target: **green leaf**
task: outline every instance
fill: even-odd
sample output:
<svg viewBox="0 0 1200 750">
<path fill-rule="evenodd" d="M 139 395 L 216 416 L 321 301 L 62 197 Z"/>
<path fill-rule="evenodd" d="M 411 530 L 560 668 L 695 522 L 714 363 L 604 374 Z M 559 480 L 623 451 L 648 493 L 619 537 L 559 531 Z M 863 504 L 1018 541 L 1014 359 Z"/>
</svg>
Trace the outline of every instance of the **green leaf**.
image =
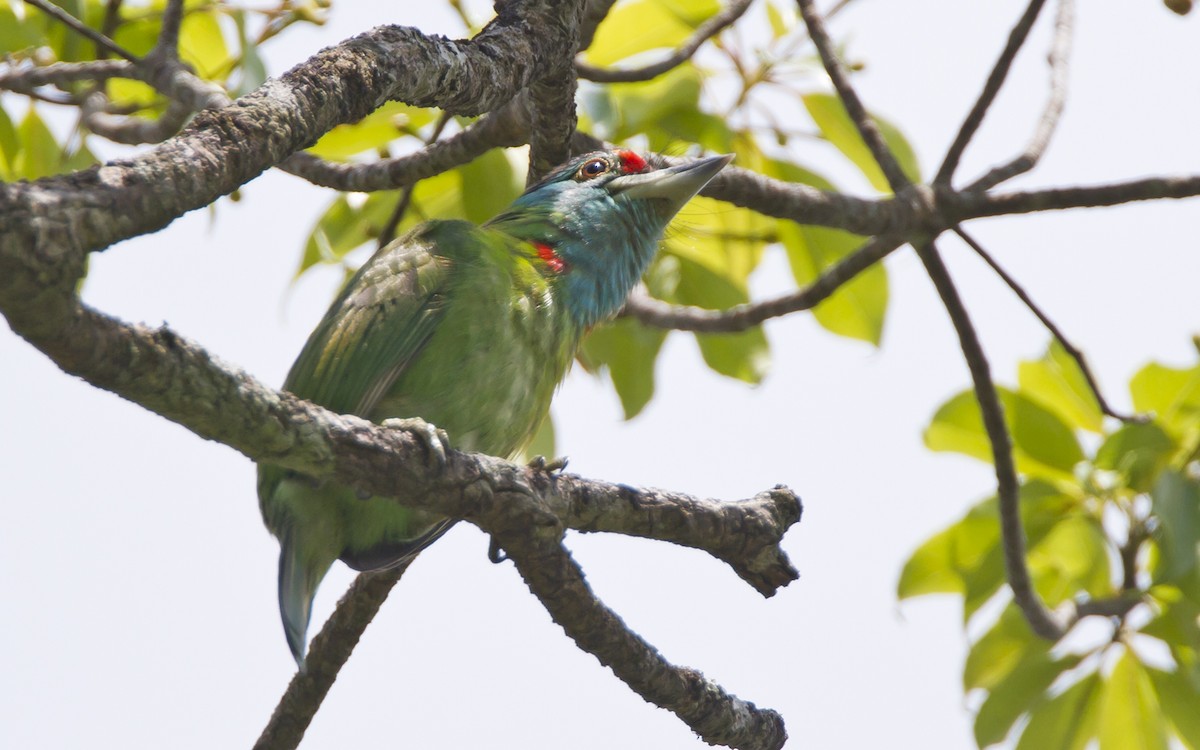
<svg viewBox="0 0 1200 750">
<path fill-rule="evenodd" d="M 1113 594 L 1107 539 L 1101 526 L 1093 518 L 1083 515 L 1074 515 L 1055 525 L 1038 544 L 1029 546 L 1028 565 L 1037 591 L 1050 607 L 1077 596 L 1083 591 L 1097 598 Z"/>
<path fill-rule="evenodd" d="M 976 716 L 974 727 L 974 735 L 978 746 L 982 748 L 1003 741 L 1019 718 L 1046 700 L 1045 693 L 1053 682 L 1063 673 L 1077 666 L 1083 658 L 1076 655 L 1069 655 L 1057 660 L 1043 652 L 1027 654 L 1015 664 L 1010 672 L 994 684 Z"/>
<path fill-rule="evenodd" d="M 1158 415 L 1158 421 L 1178 438 L 1183 437 L 1195 431 L 1200 421 L 1200 366 L 1184 369 L 1172 368 L 1152 362 L 1136 373 L 1129 384 L 1135 410 Z"/>
<path fill-rule="evenodd" d="M 1107 436 L 1097 451 L 1093 463 L 1096 468 L 1118 472 L 1123 476 L 1128 487 L 1137 492 L 1146 492 L 1155 484 L 1160 472 L 1166 465 L 1177 446 L 1170 436 L 1154 422 L 1126 424 Z"/>
<path fill-rule="evenodd" d="M 966 595 L 965 614 L 969 617 L 977 607 L 990 598 L 1004 581 L 1003 556 L 1000 545 L 999 512 L 996 498 L 992 497 L 977 504 L 960 520 L 928 540 L 905 563 L 898 586 L 898 595 L 901 599 L 928 593 L 962 593 Z M 1056 524 L 1069 516 L 1078 506 L 1078 502 L 1048 483 L 1036 480 L 1022 484 L 1020 491 L 1020 511 L 1028 545 L 1036 544 Z"/>
<path fill-rule="evenodd" d="M 878 346 L 881 340 L 889 296 L 887 275 L 882 263 L 877 263 L 843 286 L 813 310 L 815 320 L 832 333 L 866 341 Z M 841 230 L 797 224 L 786 220 L 777 220 L 776 230 L 785 249 L 794 278 L 800 288 L 809 285 L 826 269 L 859 248 L 865 239 Z M 763 172 L 787 181 L 810 185 L 826 191 L 837 190 L 830 182 L 819 175 L 792 163 L 772 159 L 765 161 Z"/>
<path fill-rule="evenodd" d="M 760 325 L 743 332 L 719 334 L 695 334 L 703 357 L 710 368 L 721 374 L 753 384 L 760 383 L 767 371 L 770 359 L 768 343 Z M 725 309 L 748 301 L 748 294 L 730 281 L 728 277 L 716 274 L 708 267 L 681 257 L 679 261 L 679 282 L 676 292 L 676 298 L 680 304 L 700 306 L 710 309 Z"/>
<path fill-rule="evenodd" d="M 28 13 L 25 18 L 19 19 L 10 3 L 0 3 L 0 55 L 5 55 L 23 52 L 47 44 L 47 39 L 44 33 L 45 26 L 41 17 L 32 15 Z"/>
<path fill-rule="evenodd" d="M 180 58 L 194 67 L 201 77 L 212 80 L 223 78 L 230 65 L 229 52 L 215 12 L 194 10 L 185 14 L 180 27 L 179 46 Z"/>
<path fill-rule="evenodd" d="M 691 63 L 680 66 L 654 80 L 647 82 L 611 84 L 605 88 L 605 117 L 597 120 L 597 134 L 606 139 L 618 142 L 639 134 L 649 134 L 657 129 L 660 122 L 674 114 L 698 112 L 701 89 L 701 74 Z M 650 148 L 660 150 L 671 136 L 651 138 Z"/>
<path fill-rule="evenodd" d="M 1095 735 L 1096 731 L 1098 705 L 1103 695 L 1099 675 L 1093 673 L 1084 678 L 1067 690 L 1034 710 L 1017 746 L 1017 750 L 1082 750 Z"/>
<path fill-rule="evenodd" d="M 1099 433 L 1103 426 L 1103 416 L 1095 396 L 1077 363 L 1057 341 L 1052 341 L 1045 355 L 1040 360 L 1020 362 L 1018 373 L 1018 380 L 1020 391 L 1054 412 L 1070 426 Z"/>
<path fill-rule="evenodd" d="M 1005 413 L 1005 419 L 1012 438 L 1017 469 L 1022 473 L 1074 485 L 1073 467 L 1085 457 L 1074 433 L 1057 416 L 1021 394 L 997 388 Z M 925 443 L 931 450 L 959 452 L 988 462 L 992 462 L 992 450 L 982 423 L 980 409 L 972 391 L 963 391 L 941 406 L 924 434 Z"/>
<path fill-rule="evenodd" d="M 31 106 L 18 129 L 18 137 L 22 147 L 15 157 L 12 171 L 16 177 L 32 180 L 61 172 L 62 150 L 49 129 L 40 117 L 35 107 Z"/>
<path fill-rule="evenodd" d="M 1200 750 L 1200 711 L 1196 710 L 1200 702 L 1200 690 L 1180 672 L 1165 672 L 1151 668 L 1146 671 L 1154 688 L 1163 713 L 1168 718 L 1176 736 L 1192 750 Z"/>
<path fill-rule="evenodd" d="M 965 692 L 977 688 L 990 690 L 1011 673 L 1016 666 L 1024 661 L 1048 654 L 1050 644 L 1034 635 L 1019 609 L 1013 604 L 1009 604 L 1001 614 L 996 624 L 979 638 L 970 648 L 964 665 L 963 682 Z"/>
<path fill-rule="evenodd" d="M 295 273 L 297 277 L 317 263 L 340 263 L 346 254 L 377 237 L 394 208 L 399 194 L 394 191 L 374 193 L 358 205 L 351 203 L 345 194 L 339 195 L 321 217 L 307 239 L 300 266 Z"/>
<path fill-rule="evenodd" d="M 1198 544 L 1200 544 L 1200 489 L 1196 482 L 1174 471 L 1164 471 L 1151 492 L 1152 509 L 1159 522 L 1155 535 L 1161 552 L 1161 569 L 1157 572 L 1156 580 L 1175 581 L 1195 569 L 1197 565 Z"/>
<path fill-rule="evenodd" d="M 429 122 L 434 115 L 432 110 L 414 107 L 398 102 L 388 102 L 357 123 L 339 125 L 324 135 L 308 151 L 314 155 L 328 160 L 344 160 L 361 153 L 378 150 L 406 134 L 412 133 Z"/>
<path fill-rule="evenodd" d="M 1154 687 L 1149 676 L 1134 652 L 1127 648 L 1106 682 L 1100 704 L 1098 737 L 1100 750 L 1168 750 L 1166 726 Z"/>
<path fill-rule="evenodd" d="M 716 0 L 636 0 L 618 6 L 605 17 L 585 54 L 588 62 L 593 65 L 604 66 L 648 50 L 663 48 L 674 48 L 687 39 L 698 26 L 721 9 Z"/>
<path fill-rule="evenodd" d="M 478 158 L 456 170 L 460 178 L 463 210 L 466 219 L 477 224 L 482 224 L 505 210 L 523 191 L 524 185 L 523 176 L 517 172 L 503 150 L 493 148 Z"/>
<path fill-rule="evenodd" d="M 653 396 L 655 384 L 654 373 L 657 356 L 666 335 L 665 331 L 644 327 L 631 318 L 620 318 L 612 322 L 595 327 L 585 340 L 578 356 L 586 370 L 595 374 L 607 370 L 623 406 L 625 419 L 631 419 L 641 411 Z"/>
<path fill-rule="evenodd" d="M 824 137 L 855 164 L 876 190 L 886 193 L 891 190 L 887 180 L 838 97 L 830 94 L 814 93 L 801 97 L 806 108 Z M 904 174 L 913 182 L 920 182 L 920 171 L 913 149 L 898 129 L 877 115 L 872 114 L 884 140 L 895 156 Z"/>
<path fill-rule="evenodd" d="M 888 280 L 883 264 L 874 264 L 813 309 L 814 318 L 825 328 L 835 334 L 868 342 L 876 346 L 880 344 L 889 296 Z M 777 231 L 784 247 L 795 279 L 799 287 L 809 286 L 828 267 L 860 247 L 864 241 L 859 237 L 841 230 L 796 224 L 786 220 L 779 220 Z"/>
<path fill-rule="evenodd" d="M 9 181 L 17 179 L 16 170 L 16 162 L 21 146 L 16 127 L 6 111 L 0 105 L 0 178 Z"/>
<path fill-rule="evenodd" d="M 778 40 L 790 31 L 795 22 L 795 14 L 785 15 L 786 11 L 781 10 L 773 1 L 766 2 L 766 10 L 768 21 L 772 31 L 772 36 L 773 40 Z"/>
<path fill-rule="evenodd" d="M 1188 598 L 1177 586 L 1160 584 L 1152 587 L 1151 593 L 1159 614 L 1141 628 L 1140 633 L 1161 640 L 1170 650 L 1179 671 L 1195 673 L 1193 689 L 1200 690 L 1200 660 L 1200 603 Z"/>
</svg>

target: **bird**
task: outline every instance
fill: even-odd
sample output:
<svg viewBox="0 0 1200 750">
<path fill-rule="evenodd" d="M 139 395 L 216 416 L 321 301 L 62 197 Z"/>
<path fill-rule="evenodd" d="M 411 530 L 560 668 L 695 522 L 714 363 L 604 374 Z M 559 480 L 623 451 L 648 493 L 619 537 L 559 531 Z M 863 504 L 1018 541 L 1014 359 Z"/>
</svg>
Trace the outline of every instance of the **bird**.
<svg viewBox="0 0 1200 750">
<path fill-rule="evenodd" d="M 356 415 L 383 425 L 423 429 L 435 450 L 456 449 L 512 458 L 532 439 L 588 330 L 616 314 L 654 257 L 665 228 L 680 209 L 732 159 L 731 155 L 713 156 L 659 169 L 634 150 L 613 149 L 577 155 L 531 186 L 505 210 L 481 226 L 462 220 L 430 220 L 378 250 L 348 281 L 308 339 L 286 377 L 283 390 L 338 413 Z M 309 620 L 317 587 L 337 559 L 357 571 L 380 571 L 405 563 L 446 531 L 454 520 L 407 507 L 395 499 L 373 496 L 332 480 L 314 478 L 267 463 L 258 464 L 257 488 L 264 524 L 279 541 L 278 598 L 287 643 L 300 670 L 304 672 Z"/>
</svg>

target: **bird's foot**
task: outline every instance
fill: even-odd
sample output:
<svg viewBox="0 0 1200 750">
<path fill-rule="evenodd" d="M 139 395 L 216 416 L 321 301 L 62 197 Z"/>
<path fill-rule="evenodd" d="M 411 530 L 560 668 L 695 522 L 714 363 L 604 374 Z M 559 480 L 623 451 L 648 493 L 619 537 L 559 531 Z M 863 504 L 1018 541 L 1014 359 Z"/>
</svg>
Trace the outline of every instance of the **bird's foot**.
<svg viewBox="0 0 1200 750">
<path fill-rule="evenodd" d="M 450 448 L 450 442 L 448 434 L 443 430 L 420 418 L 390 418 L 380 423 L 382 427 L 407 431 L 416 435 L 422 439 L 425 445 L 429 459 L 429 469 L 443 469 L 447 463 L 447 453 Z"/>
<path fill-rule="evenodd" d="M 544 456 L 536 455 L 528 462 L 527 467 L 535 471 L 545 473 L 560 473 L 564 471 L 567 466 L 569 461 L 568 457 L 560 457 L 552 459 L 548 459 Z"/>
<path fill-rule="evenodd" d="M 494 537 L 493 536 L 490 540 L 488 552 L 488 560 L 494 564 L 498 564 L 508 559 L 507 554 L 503 551 Z"/>
</svg>

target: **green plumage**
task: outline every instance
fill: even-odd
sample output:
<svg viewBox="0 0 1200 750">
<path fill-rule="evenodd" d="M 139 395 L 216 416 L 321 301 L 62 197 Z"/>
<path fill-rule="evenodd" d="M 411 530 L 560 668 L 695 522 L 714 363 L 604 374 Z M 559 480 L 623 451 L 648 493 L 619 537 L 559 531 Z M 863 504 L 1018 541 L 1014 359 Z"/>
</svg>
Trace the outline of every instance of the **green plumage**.
<svg viewBox="0 0 1200 750">
<path fill-rule="evenodd" d="M 447 432 L 454 448 L 512 457 L 534 436 L 588 326 L 614 313 L 653 255 L 661 230 L 681 205 L 728 161 L 722 158 L 653 173 L 631 152 L 599 152 L 567 164 L 483 228 L 461 221 L 430 221 L 376 253 L 348 283 L 310 337 L 287 377 L 284 389 L 335 411 L 376 420 L 417 416 Z M 258 491 L 264 522 L 280 542 L 279 600 L 289 645 L 302 667 L 312 597 L 331 564 L 339 558 L 357 570 L 385 569 L 410 557 L 446 530 L 450 521 L 408 508 L 390 498 L 362 498 L 346 485 L 319 481 L 269 465 L 259 465 Z M 639 228 L 622 232 L 622 222 Z"/>
</svg>

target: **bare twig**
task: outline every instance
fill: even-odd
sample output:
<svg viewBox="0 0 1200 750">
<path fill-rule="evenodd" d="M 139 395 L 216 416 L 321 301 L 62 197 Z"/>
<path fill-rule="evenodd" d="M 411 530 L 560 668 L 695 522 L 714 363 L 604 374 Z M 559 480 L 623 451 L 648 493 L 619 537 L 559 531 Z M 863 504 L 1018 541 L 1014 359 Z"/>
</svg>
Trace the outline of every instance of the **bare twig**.
<svg viewBox="0 0 1200 750">
<path fill-rule="evenodd" d="M 934 243 L 930 241 L 916 246 L 917 251 L 947 310 L 956 331 L 971 375 L 985 430 L 992 448 L 994 469 L 997 479 L 1002 538 L 1007 578 L 1016 603 L 1035 633 L 1049 640 L 1058 640 L 1066 631 L 1066 624 L 1058 620 L 1046 607 L 1033 587 L 1025 560 L 1026 539 L 1020 516 L 1019 487 L 1009 432 L 1005 420 L 1003 408 L 990 373 L 990 366 L 965 307 Z"/>
<path fill-rule="evenodd" d="M 42 12 L 54 18 L 108 51 L 130 62 L 137 64 L 141 62 L 141 58 L 131 53 L 103 34 L 92 29 L 60 8 L 45 0 L 23 0 L 28 4 L 33 6 Z"/>
<path fill-rule="evenodd" d="M 446 139 L 437 141 L 412 154 L 361 164 L 330 162 L 303 152 L 297 153 L 278 165 L 279 169 L 303 178 L 315 184 L 344 191 L 367 192 L 403 187 L 469 162 L 492 148 L 522 145 L 528 135 L 529 125 L 523 96 L 518 96 L 513 102 L 486 116 Z"/>
<path fill-rule="evenodd" d="M 726 333 L 746 330 L 767 320 L 814 307 L 860 273 L 881 260 L 901 245 L 904 240 L 891 236 L 880 236 L 872 239 L 827 269 L 809 287 L 769 300 L 748 303 L 725 310 L 712 310 L 691 306 L 672 305 L 640 294 L 629 297 L 621 314 L 633 316 L 646 325 L 659 328 L 710 333 Z"/>
<path fill-rule="evenodd" d="M 137 78 L 136 65 L 124 60 L 98 60 L 83 62 L 61 62 L 43 66 L 22 66 L 0 71 L 0 90 L 27 91 L 37 86 L 56 85 L 64 86 L 67 84 L 82 81 L 102 81 L 112 78 Z"/>
<path fill-rule="evenodd" d="M 951 145 L 934 180 L 934 185 L 949 185 L 963 153 L 970 142 L 1003 84 L 1017 53 L 1024 44 L 1032 27 L 1045 3 L 1045 0 L 1032 0 L 1025 12 L 1010 33 L 1007 44 L 994 66 L 977 100 L 961 126 L 959 131 Z"/>
<path fill-rule="evenodd" d="M 799 8 L 812 40 L 818 51 L 826 71 L 848 114 L 894 192 L 899 192 L 910 183 L 876 125 L 852 87 L 845 67 L 837 56 L 835 47 L 812 0 L 798 0 Z"/>
<path fill-rule="evenodd" d="M 702 23 L 686 41 L 666 58 L 656 63 L 633 69 L 608 69 L 592 66 L 577 60 L 574 67 L 579 78 L 602 83 L 633 82 L 650 80 L 665 73 L 690 59 L 705 42 L 733 24 L 743 15 L 753 0 L 733 0 L 720 11 Z"/>
<path fill-rule="evenodd" d="M 1125 422 L 1141 421 L 1133 416 L 1120 414 L 1111 408 L 1103 395 L 1082 351 L 1073 345 L 1051 319 L 1045 314 L 1024 289 L 979 243 L 960 226 L 956 226 L 952 230 L 987 263 L 1049 331 L 1076 363 L 1084 377 L 1102 413 Z"/>
<path fill-rule="evenodd" d="M 382 572 L 360 574 L 340 600 L 334 612 L 313 640 L 306 661 L 306 672 L 296 673 L 276 707 L 269 721 L 254 746 L 254 750 L 292 750 L 296 748 L 343 666 L 349 658 L 362 635 L 411 561 L 396 568 Z"/>
<path fill-rule="evenodd" d="M 190 108 L 173 99 L 169 100 L 166 108 L 161 116 L 152 120 L 134 116 L 112 115 L 104 110 L 109 101 L 101 92 L 95 92 L 86 98 L 82 107 L 82 120 L 89 130 L 113 142 L 131 145 L 162 142 L 174 135 L 181 129 L 193 112 Z"/>
<path fill-rule="evenodd" d="M 1200 175 L 1175 177 L 1154 177 L 1101 185 L 1043 189 L 1004 193 L 974 193 L 938 191 L 937 204 L 941 214 L 952 224 L 974 218 L 1067 209 L 1116 205 L 1142 201 L 1166 199 L 1180 199 L 1200 196 Z"/>
<path fill-rule="evenodd" d="M 967 187 L 966 191 L 985 191 L 1009 179 L 1032 169 L 1038 162 L 1045 151 L 1061 117 L 1065 101 L 1068 81 L 1068 67 L 1074 27 L 1074 0 L 1059 0 L 1058 11 L 1056 16 L 1054 41 L 1048 59 L 1051 72 L 1050 94 L 1034 135 L 1023 153 L 1007 163 L 996 167 Z"/>
</svg>

